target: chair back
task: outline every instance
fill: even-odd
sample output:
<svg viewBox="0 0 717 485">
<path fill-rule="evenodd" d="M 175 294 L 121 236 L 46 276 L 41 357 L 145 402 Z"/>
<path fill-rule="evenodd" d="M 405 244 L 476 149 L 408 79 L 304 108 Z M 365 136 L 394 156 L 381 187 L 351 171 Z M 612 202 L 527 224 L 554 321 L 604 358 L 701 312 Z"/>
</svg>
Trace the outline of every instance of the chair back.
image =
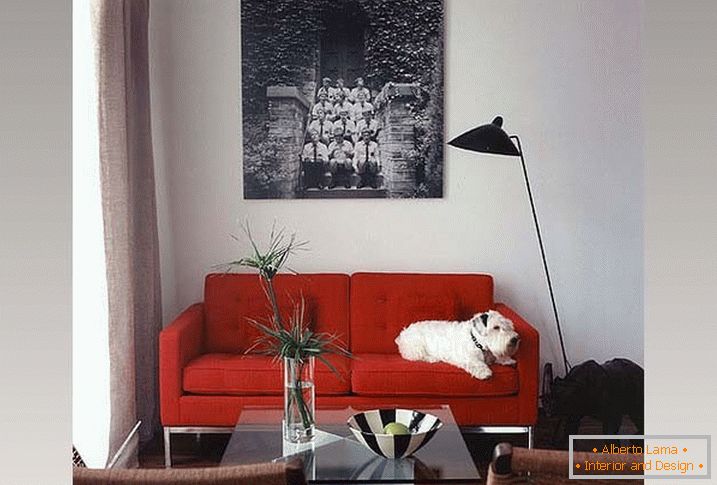
<svg viewBox="0 0 717 485">
<path fill-rule="evenodd" d="M 489 466 L 486 485 L 513 485 L 517 483 L 527 483 L 539 485 L 560 484 L 569 485 L 577 482 L 573 479 L 569 479 L 569 451 L 555 450 L 513 448 L 509 443 L 502 443 L 496 446 L 491 464 Z M 612 479 L 591 478 L 589 481 L 590 485 L 596 485 L 643 484 L 644 480 Z M 586 461 L 601 461 L 598 453 L 574 452 L 575 463 Z M 610 460 L 631 463 L 642 460 L 642 456 L 630 455 L 613 455 Z M 529 474 L 528 482 L 521 482 L 520 477 L 526 478 Z"/>
<path fill-rule="evenodd" d="M 298 463 L 264 463 L 264 464 L 203 468 L 153 469 L 107 469 L 73 468 L 73 485 L 223 485 L 306 485 L 303 469 Z"/>
</svg>

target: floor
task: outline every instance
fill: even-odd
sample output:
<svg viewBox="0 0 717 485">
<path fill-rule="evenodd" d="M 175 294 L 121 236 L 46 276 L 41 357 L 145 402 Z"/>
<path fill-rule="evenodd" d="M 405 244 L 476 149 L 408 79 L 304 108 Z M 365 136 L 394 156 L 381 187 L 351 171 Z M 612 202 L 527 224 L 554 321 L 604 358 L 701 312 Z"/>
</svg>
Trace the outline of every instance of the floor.
<svg viewBox="0 0 717 485">
<path fill-rule="evenodd" d="M 199 441 L 194 435 L 175 435 L 172 439 L 172 451 L 173 467 L 191 467 L 218 466 L 230 435 L 226 434 L 215 434 L 213 435 L 203 435 Z M 482 476 L 484 476 L 493 449 L 499 442 L 509 442 L 517 446 L 526 446 L 526 438 L 522 435 L 508 435 L 464 434 L 465 441 Z M 146 445 L 140 452 L 140 468 L 164 468 L 164 455 L 162 437 L 158 435 L 155 440 Z M 552 432 L 556 423 L 555 419 L 540 415 L 535 431 L 535 448 L 557 448 L 551 444 Z M 581 423 L 580 434 L 601 434 L 601 423 L 586 417 Z M 621 430 L 623 434 L 637 433 L 630 420 L 625 418 Z"/>
</svg>

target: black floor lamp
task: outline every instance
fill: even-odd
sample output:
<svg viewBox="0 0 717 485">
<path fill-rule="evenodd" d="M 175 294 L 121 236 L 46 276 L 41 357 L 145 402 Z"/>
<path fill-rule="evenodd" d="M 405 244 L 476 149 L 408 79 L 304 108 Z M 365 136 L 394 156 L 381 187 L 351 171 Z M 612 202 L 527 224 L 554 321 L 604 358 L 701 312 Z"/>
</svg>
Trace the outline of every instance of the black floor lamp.
<svg viewBox="0 0 717 485">
<path fill-rule="evenodd" d="M 566 375 L 570 368 L 565 349 L 560 322 L 553 289 L 536 211 L 520 140 L 517 135 L 509 135 L 502 129 L 503 119 L 499 115 L 489 124 L 483 125 L 468 131 L 448 142 L 449 145 L 475 152 L 520 157 L 526 187 L 530 203 L 533 219 L 541 253 L 542 261 L 550 297 L 561 348 Z M 512 143 L 514 138 L 516 144 Z"/>
</svg>

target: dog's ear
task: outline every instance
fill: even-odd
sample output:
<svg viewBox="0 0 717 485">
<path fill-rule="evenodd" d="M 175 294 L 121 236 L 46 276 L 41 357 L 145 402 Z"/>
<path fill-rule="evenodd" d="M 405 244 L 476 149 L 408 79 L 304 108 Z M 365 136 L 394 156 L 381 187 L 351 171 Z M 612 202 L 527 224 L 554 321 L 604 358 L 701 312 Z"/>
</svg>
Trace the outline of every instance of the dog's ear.
<svg viewBox="0 0 717 485">
<path fill-rule="evenodd" d="M 489 319 L 489 315 L 486 311 L 485 313 L 480 314 L 480 319 L 482 323 L 485 327 L 487 327 L 488 317 Z"/>
<path fill-rule="evenodd" d="M 483 318 L 484 314 L 475 314 L 471 320 L 471 324 L 474 330 L 481 335 L 485 335 L 486 329 L 485 323 Z"/>
</svg>

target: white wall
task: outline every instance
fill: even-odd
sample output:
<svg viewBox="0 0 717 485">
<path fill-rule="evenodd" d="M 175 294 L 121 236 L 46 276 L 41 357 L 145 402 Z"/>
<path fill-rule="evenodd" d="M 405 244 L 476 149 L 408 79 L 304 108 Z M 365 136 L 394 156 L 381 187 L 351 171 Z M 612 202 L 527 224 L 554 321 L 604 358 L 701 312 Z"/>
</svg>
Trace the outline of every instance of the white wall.
<svg viewBox="0 0 717 485">
<path fill-rule="evenodd" d="M 239 6 L 236 1 L 153 0 L 151 6 L 151 74 L 153 125 L 157 168 L 165 325 L 185 306 L 201 299 L 203 277 L 214 265 L 246 253 L 248 245 L 235 243 L 228 235 L 240 233 L 239 225 L 247 218 L 257 233 L 266 232 L 274 220 L 310 241 L 312 251 L 294 259 L 293 267 L 299 271 L 353 272 L 358 270 L 488 272 L 496 277 L 497 297 L 514 307 L 541 331 L 543 360 L 559 362 L 559 349 L 518 160 L 480 155 L 446 148 L 444 200 L 247 201 L 242 199 Z M 642 271 L 642 151 L 640 106 L 641 2 L 624 0 L 559 2 L 515 0 L 487 1 L 446 0 L 446 133 L 448 139 L 499 114 L 505 116 L 505 128 L 522 136 L 571 362 L 622 356 L 643 362 Z"/>
</svg>

